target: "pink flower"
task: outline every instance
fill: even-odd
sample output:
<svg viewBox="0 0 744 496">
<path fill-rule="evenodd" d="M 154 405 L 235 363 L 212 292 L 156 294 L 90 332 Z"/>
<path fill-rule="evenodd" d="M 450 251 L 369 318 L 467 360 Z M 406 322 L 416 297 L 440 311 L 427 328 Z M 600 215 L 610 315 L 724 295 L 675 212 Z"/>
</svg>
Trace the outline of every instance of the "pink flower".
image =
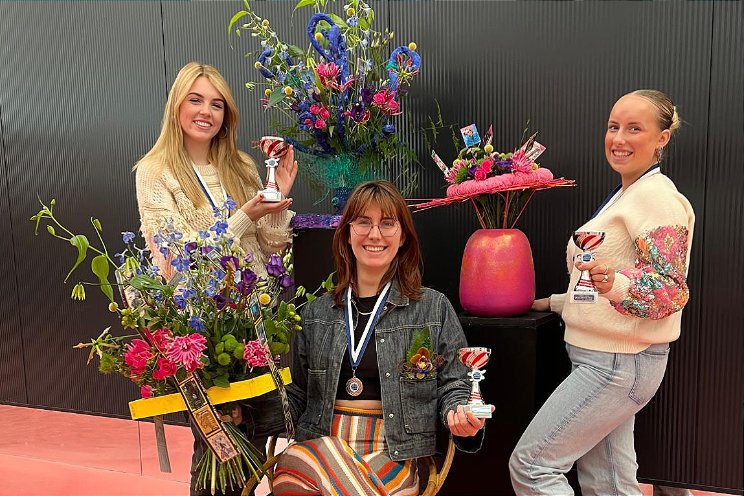
<svg viewBox="0 0 744 496">
<path fill-rule="evenodd" d="M 321 105 L 317 104 L 313 104 L 312 106 L 311 104 L 310 110 L 311 114 L 316 115 L 318 115 L 319 114 L 322 107 Z"/>
<path fill-rule="evenodd" d="M 157 361 L 157 368 L 153 372 L 153 378 L 157 380 L 162 380 L 168 377 L 175 375 L 177 370 L 177 366 L 172 362 L 166 358 L 160 357 Z"/>
<path fill-rule="evenodd" d="M 201 360 L 204 355 L 202 353 L 206 345 L 206 338 L 200 334 L 195 333 L 185 336 L 176 336 L 169 345 L 166 354 L 168 359 L 177 365 L 184 366 L 190 373 L 204 366 Z"/>
<path fill-rule="evenodd" d="M 400 103 L 395 100 L 395 93 L 387 90 L 382 90 L 373 95 L 373 104 L 382 110 L 382 112 L 388 115 L 396 115 L 400 113 Z"/>
<path fill-rule="evenodd" d="M 324 107 L 321 107 L 320 112 L 320 117 L 325 120 L 329 119 L 330 115 L 329 111 Z"/>
<path fill-rule="evenodd" d="M 269 361 L 269 355 L 265 347 L 261 345 L 257 339 L 252 341 L 244 342 L 244 352 L 243 357 L 251 368 L 258 367 L 262 367 L 268 365 Z"/>
<path fill-rule="evenodd" d="M 486 180 L 488 173 L 483 167 L 480 167 L 475 170 L 474 175 L 474 179 L 478 181 Z"/>
<path fill-rule="evenodd" d="M 309 127 L 313 125 L 313 121 L 309 118 L 307 118 L 306 120 L 305 118 L 304 124 Z"/>
<path fill-rule="evenodd" d="M 328 63 L 321 63 L 316 66 L 316 72 L 320 79 L 321 85 L 328 87 L 333 85 L 339 77 L 341 70 L 339 66 L 332 62 Z"/>
<path fill-rule="evenodd" d="M 513 153 L 511 160 L 512 164 L 512 172 L 523 173 L 528 173 L 532 172 L 532 164 L 533 162 L 526 157 L 524 151 L 519 150 Z"/>
<path fill-rule="evenodd" d="M 485 170 L 487 174 L 491 172 L 494 164 L 494 161 L 491 159 L 487 159 L 482 162 L 481 167 L 481 168 Z"/>
<path fill-rule="evenodd" d="M 145 327 L 144 333 L 149 342 L 153 344 L 157 350 L 162 351 L 166 349 L 172 338 L 171 332 L 168 328 L 164 328 L 156 330 L 155 332 L 151 333 L 149 329 Z"/>
<path fill-rule="evenodd" d="M 320 129 L 322 130 L 326 128 L 326 123 L 325 121 L 321 119 L 317 119 L 315 122 L 314 126 L 316 129 Z"/>
<path fill-rule="evenodd" d="M 124 353 L 124 361 L 130 367 L 132 376 L 138 376 L 143 374 L 147 367 L 148 362 L 154 355 L 148 343 L 141 339 L 135 339 L 127 345 L 127 352 Z"/>
<path fill-rule="evenodd" d="M 153 395 L 152 387 L 148 385 L 143 385 L 140 390 L 140 395 L 141 393 L 142 398 L 151 398 Z"/>
</svg>

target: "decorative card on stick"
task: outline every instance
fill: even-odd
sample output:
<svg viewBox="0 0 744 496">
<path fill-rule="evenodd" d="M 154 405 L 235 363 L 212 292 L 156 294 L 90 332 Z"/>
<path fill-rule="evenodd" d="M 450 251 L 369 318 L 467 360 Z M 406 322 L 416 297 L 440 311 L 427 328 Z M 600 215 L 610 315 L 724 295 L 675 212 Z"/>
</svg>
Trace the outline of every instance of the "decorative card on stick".
<svg viewBox="0 0 744 496">
<path fill-rule="evenodd" d="M 532 162 L 536 161 L 539 156 L 545 151 L 546 147 L 542 145 L 535 140 L 537 133 L 534 133 L 519 149 L 524 152 L 526 158 Z"/>
<path fill-rule="evenodd" d="M 472 124 L 467 126 L 460 129 L 466 147 L 472 147 L 476 146 L 482 142 L 475 124 Z"/>
<path fill-rule="evenodd" d="M 431 155 L 432 158 L 436 164 L 445 175 L 445 177 L 449 170 L 449 169 L 443 161 L 434 150 L 432 150 Z"/>
</svg>

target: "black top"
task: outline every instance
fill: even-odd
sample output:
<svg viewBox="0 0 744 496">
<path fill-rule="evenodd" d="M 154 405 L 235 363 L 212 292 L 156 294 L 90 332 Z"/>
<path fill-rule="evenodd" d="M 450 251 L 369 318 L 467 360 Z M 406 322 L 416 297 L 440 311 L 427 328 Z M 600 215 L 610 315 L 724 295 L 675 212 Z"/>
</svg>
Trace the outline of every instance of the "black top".
<svg viewBox="0 0 744 496">
<path fill-rule="evenodd" d="M 348 347 L 343 356 L 336 398 L 344 400 L 381 400 L 381 390 L 377 357 L 376 343 L 373 328 L 369 342 L 356 371 L 356 377 L 362 381 L 363 387 L 362 393 L 357 396 L 350 396 L 346 391 L 346 383 L 352 376 L 352 371 Z M 370 297 L 358 298 L 354 296 L 352 309 L 355 326 L 354 332 L 355 342 L 358 344 L 371 315 L 364 315 L 360 312 L 368 313 L 372 311 L 379 295 Z"/>
</svg>

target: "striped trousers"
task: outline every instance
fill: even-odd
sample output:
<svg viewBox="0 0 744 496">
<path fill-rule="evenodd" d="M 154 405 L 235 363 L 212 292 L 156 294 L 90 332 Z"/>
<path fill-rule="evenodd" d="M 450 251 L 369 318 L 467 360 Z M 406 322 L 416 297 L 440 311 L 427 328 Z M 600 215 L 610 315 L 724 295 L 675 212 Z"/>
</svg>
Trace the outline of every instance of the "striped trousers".
<svg viewBox="0 0 744 496">
<path fill-rule="evenodd" d="M 395 461 L 390 459 L 385 438 L 384 422 L 381 411 L 344 408 L 337 407 L 334 412 L 331 435 L 291 445 L 283 453 L 277 465 L 274 481 L 274 495 L 279 496 L 311 495 L 334 496 L 418 496 L 419 483 L 415 460 Z"/>
</svg>

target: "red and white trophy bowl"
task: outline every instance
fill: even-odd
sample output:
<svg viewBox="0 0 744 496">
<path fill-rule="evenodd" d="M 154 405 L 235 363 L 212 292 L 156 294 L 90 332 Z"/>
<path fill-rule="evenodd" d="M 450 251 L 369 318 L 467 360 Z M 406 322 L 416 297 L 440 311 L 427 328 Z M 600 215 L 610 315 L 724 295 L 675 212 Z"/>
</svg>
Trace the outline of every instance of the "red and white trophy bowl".
<svg viewBox="0 0 744 496">
<path fill-rule="evenodd" d="M 586 263 L 595 260 L 592 250 L 601 245 L 605 238 L 605 232 L 597 231 L 575 231 L 572 238 L 576 246 L 583 252 L 576 256 L 576 261 Z M 592 304 L 598 302 L 598 293 L 590 275 L 589 271 L 585 270 L 581 272 L 579 279 L 570 296 L 570 301 L 574 303 L 587 303 Z"/>
<path fill-rule="evenodd" d="M 479 370 L 488 363 L 491 352 L 490 348 L 478 347 L 467 347 L 458 349 L 458 358 L 465 366 L 471 370 L 468 374 L 472 383 L 472 388 L 467 407 L 478 418 L 492 418 L 492 405 L 487 404 L 483 401 L 479 386 L 479 382 L 484 379 L 485 370 Z"/>
</svg>

